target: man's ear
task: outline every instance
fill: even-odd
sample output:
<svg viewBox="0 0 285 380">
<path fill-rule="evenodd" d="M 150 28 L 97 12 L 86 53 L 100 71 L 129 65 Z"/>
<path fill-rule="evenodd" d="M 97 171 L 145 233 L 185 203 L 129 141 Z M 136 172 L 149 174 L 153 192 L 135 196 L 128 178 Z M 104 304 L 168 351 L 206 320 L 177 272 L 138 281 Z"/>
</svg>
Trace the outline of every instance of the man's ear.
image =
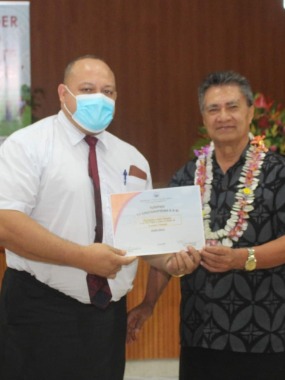
<svg viewBox="0 0 285 380">
<path fill-rule="evenodd" d="M 249 114 L 249 124 L 251 124 L 253 119 L 254 115 L 255 108 L 253 104 L 251 107 L 250 105 Z"/>
<path fill-rule="evenodd" d="M 62 102 L 64 102 L 64 96 L 67 90 L 66 89 L 65 85 L 63 84 L 59 84 L 58 88 L 58 92 L 59 100 Z"/>
</svg>

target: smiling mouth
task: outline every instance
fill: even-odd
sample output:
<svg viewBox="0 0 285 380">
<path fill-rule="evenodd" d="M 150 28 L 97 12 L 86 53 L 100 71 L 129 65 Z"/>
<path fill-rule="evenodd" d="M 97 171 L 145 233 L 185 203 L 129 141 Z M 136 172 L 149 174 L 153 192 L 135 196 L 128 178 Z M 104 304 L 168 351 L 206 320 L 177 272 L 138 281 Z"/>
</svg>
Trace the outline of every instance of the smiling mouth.
<svg viewBox="0 0 285 380">
<path fill-rule="evenodd" d="M 216 128 L 216 130 L 223 131 L 229 131 L 234 129 L 234 126 L 220 126 Z"/>
</svg>

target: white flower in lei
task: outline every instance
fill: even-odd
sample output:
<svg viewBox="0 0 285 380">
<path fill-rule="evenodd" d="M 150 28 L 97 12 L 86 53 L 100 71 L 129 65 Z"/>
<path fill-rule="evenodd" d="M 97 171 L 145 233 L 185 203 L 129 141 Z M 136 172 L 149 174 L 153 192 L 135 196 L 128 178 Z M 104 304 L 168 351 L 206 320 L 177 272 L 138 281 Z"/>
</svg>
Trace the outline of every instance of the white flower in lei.
<svg viewBox="0 0 285 380">
<path fill-rule="evenodd" d="M 219 244 L 230 247 L 242 236 L 248 225 L 249 212 L 253 210 L 254 195 L 254 191 L 258 185 L 260 170 L 262 166 L 267 149 L 264 144 L 262 136 L 254 136 L 250 133 L 250 146 L 246 154 L 246 160 L 239 179 L 238 189 L 235 195 L 235 200 L 231 210 L 230 217 L 223 228 L 216 231 L 211 231 L 210 224 L 211 223 L 210 216 L 211 212 L 210 201 L 212 187 L 213 173 L 213 164 L 212 160 L 214 148 L 213 142 L 197 151 L 194 152 L 198 158 L 196 163 L 195 180 L 195 185 L 199 185 L 200 187 L 202 201 L 205 236 L 207 244 L 212 245 L 217 245 Z"/>
</svg>

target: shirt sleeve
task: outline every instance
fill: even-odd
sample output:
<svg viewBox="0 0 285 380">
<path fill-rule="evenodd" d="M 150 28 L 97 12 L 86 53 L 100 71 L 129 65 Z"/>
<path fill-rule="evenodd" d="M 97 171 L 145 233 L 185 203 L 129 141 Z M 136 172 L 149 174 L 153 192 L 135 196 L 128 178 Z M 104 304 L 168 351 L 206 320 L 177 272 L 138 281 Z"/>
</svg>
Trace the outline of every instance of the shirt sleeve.
<svg viewBox="0 0 285 380">
<path fill-rule="evenodd" d="M 194 179 L 195 171 L 196 167 L 194 161 L 190 161 L 187 163 L 174 174 L 169 184 L 169 187 L 187 186 L 194 185 Z"/>
<path fill-rule="evenodd" d="M 11 137 L 6 140 L 2 145 L 0 149 L 0 209 L 7 209 L 20 211 L 30 215 L 35 205 L 37 194 L 37 190 L 40 182 L 39 163 L 36 163 L 35 154 L 32 153 L 32 148 L 33 144 L 25 144 L 18 139 Z"/>
</svg>

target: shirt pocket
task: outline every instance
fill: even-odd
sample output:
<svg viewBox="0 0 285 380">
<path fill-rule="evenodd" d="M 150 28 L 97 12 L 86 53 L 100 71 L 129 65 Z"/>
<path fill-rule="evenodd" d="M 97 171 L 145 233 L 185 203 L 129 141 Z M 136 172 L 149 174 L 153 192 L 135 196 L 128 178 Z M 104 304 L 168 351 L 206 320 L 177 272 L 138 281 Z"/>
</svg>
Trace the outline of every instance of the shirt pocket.
<svg viewBox="0 0 285 380">
<path fill-rule="evenodd" d="M 135 176 L 128 175 L 125 187 L 126 192 L 138 191 L 142 191 L 146 189 L 146 185 L 147 181 L 144 179 L 139 178 Z"/>
</svg>

